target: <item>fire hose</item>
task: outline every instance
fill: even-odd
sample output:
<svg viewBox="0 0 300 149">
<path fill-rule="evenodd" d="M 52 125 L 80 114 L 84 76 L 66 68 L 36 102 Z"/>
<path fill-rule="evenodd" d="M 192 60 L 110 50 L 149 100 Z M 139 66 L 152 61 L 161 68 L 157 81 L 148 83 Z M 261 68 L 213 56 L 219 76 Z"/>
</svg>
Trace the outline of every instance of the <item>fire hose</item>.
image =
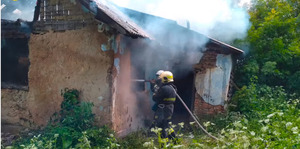
<svg viewBox="0 0 300 149">
<path fill-rule="evenodd" d="M 195 116 L 190 110 L 182 99 L 178 94 L 175 89 L 171 86 L 173 90 L 174 90 L 176 95 L 181 102 L 192 117 L 202 130 L 210 137 L 216 140 L 218 140 L 218 138 L 216 138 L 216 137 L 212 135 L 204 129 L 204 128 L 199 122 Z"/>
<path fill-rule="evenodd" d="M 153 80 L 149 80 L 139 79 L 134 79 L 131 81 L 138 82 L 151 82 Z"/>
</svg>

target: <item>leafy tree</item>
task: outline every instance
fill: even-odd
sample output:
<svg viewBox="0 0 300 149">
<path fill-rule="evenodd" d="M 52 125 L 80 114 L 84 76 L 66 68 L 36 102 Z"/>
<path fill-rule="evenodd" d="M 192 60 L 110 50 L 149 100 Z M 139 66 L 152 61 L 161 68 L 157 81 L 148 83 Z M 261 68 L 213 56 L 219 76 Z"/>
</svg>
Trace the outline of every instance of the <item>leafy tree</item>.
<svg viewBox="0 0 300 149">
<path fill-rule="evenodd" d="M 258 84 L 265 84 L 271 86 L 282 86 L 289 91 L 300 94 L 300 84 L 299 86 L 300 78 L 300 33 L 300 0 L 258 0 L 254 2 L 254 6 L 249 10 L 250 18 L 252 25 L 248 32 L 248 36 L 246 40 L 250 46 L 249 54 L 245 57 L 244 64 L 237 67 L 237 75 L 241 77 L 236 81 L 240 85 L 249 85 L 250 79 L 254 76 L 258 76 Z"/>
</svg>

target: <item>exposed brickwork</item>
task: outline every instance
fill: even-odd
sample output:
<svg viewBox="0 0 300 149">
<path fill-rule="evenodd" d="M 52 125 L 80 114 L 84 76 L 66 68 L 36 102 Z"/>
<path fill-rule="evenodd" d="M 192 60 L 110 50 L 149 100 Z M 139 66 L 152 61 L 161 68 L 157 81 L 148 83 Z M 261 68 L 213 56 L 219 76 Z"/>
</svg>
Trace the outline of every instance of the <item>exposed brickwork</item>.
<svg viewBox="0 0 300 149">
<path fill-rule="evenodd" d="M 196 92 L 195 91 L 195 95 L 194 110 L 195 114 L 199 116 L 212 115 L 225 112 L 224 106 L 221 105 L 215 106 L 205 102 L 200 95 Z M 221 49 L 209 47 L 211 48 L 206 51 L 201 59 L 198 64 L 194 65 L 194 68 L 196 73 L 199 72 L 202 74 L 206 73 L 207 69 L 216 67 L 217 55 L 221 53 L 220 50 Z"/>
<path fill-rule="evenodd" d="M 34 23 L 34 29 L 33 33 L 44 33 L 49 31 L 50 30 L 57 31 L 76 30 L 81 29 L 89 25 L 94 24 L 95 24 L 95 20 L 93 15 L 90 13 L 82 11 L 82 5 L 76 1 L 70 2 L 70 0 L 60 0 L 58 4 L 56 0 L 41 0 L 40 15 L 40 20 Z"/>
<path fill-rule="evenodd" d="M 224 106 L 219 105 L 217 106 L 211 105 L 207 103 L 196 93 L 194 105 L 194 112 L 197 116 L 214 115 L 220 113 L 224 113 L 225 111 Z"/>
<path fill-rule="evenodd" d="M 196 72 L 198 72 L 205 73 L 207 68 L 212 68 L 216 67 L 216 63 L 217 55 L 218 53 L 214 51 L 206 51 L 198 64 L 194 65 L 194 68 Z"/>
</svg>

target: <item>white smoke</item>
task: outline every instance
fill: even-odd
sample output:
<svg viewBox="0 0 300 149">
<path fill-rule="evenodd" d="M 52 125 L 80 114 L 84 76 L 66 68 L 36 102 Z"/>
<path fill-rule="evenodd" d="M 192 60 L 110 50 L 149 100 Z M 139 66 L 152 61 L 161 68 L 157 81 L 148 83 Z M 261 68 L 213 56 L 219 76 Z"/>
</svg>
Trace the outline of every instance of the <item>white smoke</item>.
<svg viewBox="0 0 300 149">
<path fill-rule="evenodd" d="M 245 37 L 250 26 L 249 17 L 246 7 L 242 7 L 250 0 L 187 0 L 183 1 L 179 0 L 149 0 L 145 1 L 137 0 L 110 0 L 120 6 L 150 14 L 177 21 L 177 23 L 183 26 L 186 26 L 186 22 L 189 21 L 191 29 L 206 35 L 226 42 L 230 42 L 236 39 L 241 39 Z"/>
<path fill-rule="evenodd" d="M 249 9 L 252 4 L 251 0 L 240 0 L 238 4 L 239 7 L 244 7 L 248 9 Z"/>
</svg>

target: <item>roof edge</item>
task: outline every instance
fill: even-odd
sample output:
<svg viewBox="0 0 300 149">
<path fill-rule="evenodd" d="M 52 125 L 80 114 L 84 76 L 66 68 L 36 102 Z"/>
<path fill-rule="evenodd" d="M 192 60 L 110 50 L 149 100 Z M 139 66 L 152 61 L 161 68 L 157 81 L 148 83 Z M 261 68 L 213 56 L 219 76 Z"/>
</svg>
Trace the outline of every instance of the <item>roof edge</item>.
<svg viewBox="0 0 300 149">
<path fill-rule="evenodd" d="M 129 36 L 133 38 L 141 37 L 142 38 L 148 38 L 151 40 L 153 40 L 149 34 L 136 24 L 120 10 L 112 4 L 109 2 L 105 0 L 79 0 L 80 3 L 85 7 L 94 15 L 96 19 L 107 24 L 111 26 L 114 21 L 113 25 L 117 25 L 118 26 L 126 31 L 126 33 L 122 33 Z M 100 19 L 104 17 L 104 21 Z"/>
<path fill-rule="evenodd" d="M 211 41 L 217 44 L 222 44 L 220 45 L 225 46 L 230 49 L 238 53 L 244 53 L 244 51 L 240 49 L 225 43 L 218 40 L 214 39 L 210 37 L 208 37 Z"/>
</svg>

